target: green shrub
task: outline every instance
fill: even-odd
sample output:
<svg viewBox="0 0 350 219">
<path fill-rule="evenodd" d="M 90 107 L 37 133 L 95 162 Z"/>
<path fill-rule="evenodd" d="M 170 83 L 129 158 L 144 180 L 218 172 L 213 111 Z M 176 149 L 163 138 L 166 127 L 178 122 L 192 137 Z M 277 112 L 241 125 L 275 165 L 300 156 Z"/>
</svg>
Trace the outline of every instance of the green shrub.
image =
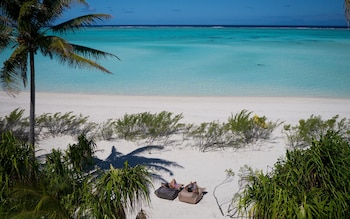
<svg viewBox="0 0 350 219">
<path fill-rule="evenodd" d="M 95 124 L 88 123 L 88 117 L 83 116 L 80 114 L 79 116 L 75 115 L 72 115 L 72 112 L 64 113 L 64 114 L 58 112 L 53 114 L 47 113 L 41 115 L 37 117 L 36 121 L 36 125 L 37 133 L 39 133 L 45 137 L 49 136 L 68 135 L 74 135 L 78 136 L 83 133 L 90 131 Z"/>
<path fill-rule="evenodd" d="M 121 118 L 117 120 L 115 124 L 118 135 L 122 138 L 129 140 L 133 140 L 148 139 L 149 142 L 154 142 L 152 141 L 162 138 L 168 139 L 172 135 L 178 133 L 185 125 L 178 122 L 183 118 L 182 114 L 174 115 L 170 112 L 162 111 L 163 112 L 152 114 L 148 112 L 133 114 L 126 114 Z"/>
<path fill-rule="evenodd" d="M 110 140 L 114 138 L 115 132 L 116 122 L 111 119 L 109 119 L 105 122 L 104 122 L 98 126 L 96 135 L 98 135 L 95 137 L 105 140 Z"/>
<path fill-rule="evenodd" d="M 273 131 L 280 123 L 268 121 L 265 116 L 261 117 L 256 115 L 252 116 L 252 112 L 248 112 L 247 110 L 243 110 L 235 115 L 231 115 L 226 123 L 220 123 L 215 121 L 208 123 L 203 123 L 198 126 L 192 127 L 188 134 L 191 137 L 195 139 L 198 144 L 199 150 L 206 151 L 212 149 L 216 150 L 216 149 L 228 147 L 235 148 L 240 148 L 252 143 L 255 143 L 260 140 L 266 140 L 270 138 Z"/>
<path fill-rule="evenodd" d="M 65 151 L 53 150 L 39 165 L 34 157 L 34 148 L 20 142 L 10 133 L 4 133 L 0 145 L 0 218 L 125 218 L 125 212 L 135 210 L 135 206 L 145 202 L 149 204 L 150 189 L 152 184 L 151 172 L 144 166 L 138 166 L 132 167 L 125 163 L 124 168 L 116 169 L 112 166 L 107 170 L 99 169 L 94 154 L 96 146 L 92 140 L 88 140 L 84 135 L 80 135 L 76 144 L 69 145 Z"/>
<path fill-rule="evenodd" d="M 350 148 L 349 141 L 343 138 L 337 133 L 332 131 L 328 131 L 325 136 L 321 136 L 319 140 L 314 140 L 310 148 L 305 150 L 298 149 L 291 151 L 287 151 L 285 159 L 279 159 L 271 172 L 264 174 L 261 172 L 255 172 L 250 169 L 241 177 L 246 183 L 243 191 L 239 192 L 234 198 L 230 213 L 236 213 L 240 216 L 247 216 L 253 218 L 347 218 L 350 213 Z"/>
<path fill-rule="evenodd" d="M 284 126 L 284 132 L 287 137 L 287 145 L 291 148 L 304 148 L 310 145 L 313 140 L 318 140 L 320 136 L 325 135 L 328 130 L 333 130 L 338 132 L 342 136 L 350 140 L 350 121 L 345 118 L 339 120 L 339 116 L 337 115 L 327 120 L 322 120 L 321 116 L 317 116 L 311 115 L 308 119 L 304 120 L 304 119 L 299 120 L 299 124 L 295 126 L 287 125 Z"/>
<path fill-rule="evenodd" d="M 2 212 L 7 211 L 14 208 L 15 204 L 11 196 L 11 192 L 13 187 L 17 185 L 18 181 L 29 183 L 34 181 L 37 175 L 35 170 L 38 168 L 38 164 L 34 158 L 34 147 L 24 143 L 16 138 L 11 132 L 2 133 L 2 135 L 0 142 L 0 217 L 2 217 Z"/>
<path fill-rule="evenodd" d="M 15 138 L 22 141 L 26 141 L 28 140 L 29 126 L 29 121 L 28 117 L 23 117 L 23 112 L 25 111 L 18 108 L 13 111 L 7 116 L 3 117 L 5 118 L 0 117 L 0 138 L 1 140 L 2 133 L 8 132 L 10 131 Z"/>
<path fill-rule="evenodd" d="M 248 112 L 247 110 L 242 110 L 241 112 L 231 116 L 228 120 L 228 122 L 225 127 L 231 135 L 229 135 L 227 140 L 230 145 L 244 145 L 257 142 L 259 140 L 264 140 L 269 139 L 273 131 L 279 124 L 276 122 L 267 121 L 266 116 L 260 117 L 255 114 L 252 118 L 252 112 Z"/>
<path fill-rule="evenodd" d="M 226 143 L 225 139 L 226 131 L 223 124 L 219 123 L 220 122 L 212 121 L 214 122 L 206 123 L 202 123 L 198 126 L 192 127 L 188 134 L 190 136 L 196 140 L 198 144 L 199 150 L 204 151 L 213 150 L 225 147 Z"/>
</svg>

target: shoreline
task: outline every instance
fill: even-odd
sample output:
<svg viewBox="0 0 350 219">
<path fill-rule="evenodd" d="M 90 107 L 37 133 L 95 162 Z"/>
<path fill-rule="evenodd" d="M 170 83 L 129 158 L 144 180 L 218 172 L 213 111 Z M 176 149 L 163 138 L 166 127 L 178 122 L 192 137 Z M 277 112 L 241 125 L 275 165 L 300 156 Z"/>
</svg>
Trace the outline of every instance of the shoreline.
<svg viewBox="0 0 350 219">
<path fill-rule="evenodd" d="M 126 113 L 156 112 L 165 111 L 171 112 L 175 114 L 183 114 L 185 120 L 189 120 L 195 122 L 205 122 L 209 121 L 226 119 L 230 116 L 244 109 L 261 116 L 266 116 L 268 119 L 284 121 L 293 118 L 291 122 L 295 122 L 296 116 L 300 119 L 306 119 L 312 115 L 330 117 L 337 115 L 350 118 L 350 99 L 336 98 L 298 97 L 250 97 L 232 96 L 228 97 L 224 96 L 213 97 L 177 96 L 138 96 L 86 94 L 56 93 L 36 92 L 36 114 L 63 112 L 71 112 L 88 116 L 96 122 L 101 122 L 105 119 L 114 118 L 122 116 Z M 0 102 L 1 106 L 0 117 L 7 115 L 18 107 L 29 113 L 29 92 L 25 92 L 19 93 L 16 97 L 12 97 L 4 92 L 0 92 Z M 201 117 L 205 121 L 200 121 Z"/>
</svg>

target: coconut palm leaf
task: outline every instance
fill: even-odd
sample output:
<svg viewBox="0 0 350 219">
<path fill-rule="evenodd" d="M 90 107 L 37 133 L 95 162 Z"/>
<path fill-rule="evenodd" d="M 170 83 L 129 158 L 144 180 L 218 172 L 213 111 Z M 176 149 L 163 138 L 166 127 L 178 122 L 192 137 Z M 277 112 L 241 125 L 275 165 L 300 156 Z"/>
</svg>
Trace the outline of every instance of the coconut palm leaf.
<svg viewBox="0 0 350 219">
<path fill-rule="evenodd" d="M 15 21 L 18 17 L 18 16 L 21 6 L 18 0 L 1 0 L 0 3 L 0 8 L 2 15 L 3 16 L 11 20 L 11 21 Z"/>
<path fill-rule="evenodd" d="M 84 6 L 88 6 L 87 2 L 84 0 L 43 0 L 42 8 L 43 7 L 45 7 L 45 11 L 44 9 L 43 12 L 47 12 L 42 14 L 43 18 L 48 24 L 52 24 L 55 20 L 61 16 L 65 10 L 71 8 L 71 4 L 75 4 L 74 3 L 83 5 Z"/>
<path fill-rule="evenodd" d="M 98 50 L 83 46 L 74 44 L 70 44 L 72 45 L 75 52 L 84 56 L 86 56 L 97 59 L 103 57 L 108 57 L 106 56 L 117 58 L 119 60 L 120 60 L 117 56 L 111 53 L 104 52 L 100 50 Z"/>
<path fill-rule="evenodd" d="M 58 56 L 58 57 L 60 60 L 60 62 L 67 64 L 71 67 L 76 67 L 81 68 L 86 67 L 95 68 L 106 73 L 110 73 L 111 74 L 112 72 L 105 68 L 101 65 L 97 63 L 96 62 L 82 56 L 80 56 L 74 53 L 71 53 L 70 56 Z"/>
<path fill-rule="evenodd" d="M 86 26 L 94 24 L 99 21 L 103 21 L 111 18 L 111 16 L 107 14 L 88 14 L 90 15 L 86 15 L 75 18 L 62 23 L 52 27 L 49 29 L 51 30 L 55 33 L 64 33 L 68 31 L 73 31 L 79 29 L 83 26 Z"/>
<path fill-rule="evenodd" d="M 344 11 L 345 17 L 349 28 L 350 18 L 350 0 L 344 0 Z"/>
<path fill-rule="evenodd" d="M 27 48 L 24 46 L 18 46 L 13 52 L 8 60 L 5 61 L 3 67 L 0 71 L 0 81 L 4 89 L 8 91 L 10 94 L 13 93 L 18 93 L 21 79 L 25 87 L 27 83 L 27 67 L 28 57 Z"/>
<path fill-rule="evenodd" d="M 11 26 L 10 22 L 5 17 L 1 16 L 0 17 L 0 52 L 4 50 L 4 49 L 10 45 L 10 43 L 14 41 L 12 34 L 13 29 Z"/>
<path fill-rule="evenodd" d="M 45 40 L 42 40 L 42 43 L 38 46 L 40 46 L 40 50 L 44 55 L 48 55 L 52 60 L 55 56 L 61 63 L 66 64 L 71 67 L 76 67 L 81 68 L 85 67 L 90 68 L 94 68 L 103 72 L 108 73 L 113 73 L 101 65 L 89 58 L 90 57 L 97 59 L 103 57 L 109 56 L 116 57 L 115 55 L 86 47 L 76 45 L 68 43 L 68 42 L 61 38 L 56 36 L 47 36 Z M 77 54 L 75 50 L 79 51 L 82 55 Z"/>
</svg>

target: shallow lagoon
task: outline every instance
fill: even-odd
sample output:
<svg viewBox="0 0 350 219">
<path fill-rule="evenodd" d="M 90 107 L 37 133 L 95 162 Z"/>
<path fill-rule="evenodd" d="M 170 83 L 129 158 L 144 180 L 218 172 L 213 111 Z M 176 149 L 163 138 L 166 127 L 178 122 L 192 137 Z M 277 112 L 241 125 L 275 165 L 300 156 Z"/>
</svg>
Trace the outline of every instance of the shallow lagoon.
<svg viewBox="0 0 350 219">
<path fill-rule="evenodd" d="M 130 95 L 209 96 L 289 96 L 350 98 L 350 31 L 343 29 L 274 28 L 201 27 L 95 27 L 85 29 L 75 33 L 63 36 L 71 42 L 91 47 L 116 54 L 121 60 L 112 59 L 102 60 L 102 64 L 115 74 L 110 75 L 90 69 L 72 69 L 46 57 L 37 56 L 36 60 L 37 80 L 37 91 L 51 92 L 92 93 Z M 4 60 L 9 53 L 0 53 L 0 61 Z"/>
</svg>

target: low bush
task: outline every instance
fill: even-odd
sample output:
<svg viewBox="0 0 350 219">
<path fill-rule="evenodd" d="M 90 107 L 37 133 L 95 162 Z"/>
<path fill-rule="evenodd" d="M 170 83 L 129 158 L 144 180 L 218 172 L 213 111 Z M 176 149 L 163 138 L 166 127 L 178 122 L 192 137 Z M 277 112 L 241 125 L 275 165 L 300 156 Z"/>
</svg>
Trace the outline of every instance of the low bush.
<svg viewBox="0 0 350 219">
<path fill-rule="evenodd" d="M 116 122 L 111 119 L 109 119 L 105 122 L 104 122 L 97 127 L 97 129 L 96 134 L 95 132 L 97 138 L 105 140 L 111 140 L 116 137 L 116 132 L 115 130 Z"/>
<path fill-rule="evenodd" d="M 24 110 L 18 108 L 13 111 L 7 116 L 3 117 L 5 118 L 0 117 L 0 141 L 1 139 L 2 133 L 6 132 L 11 131 L 13 136 L 14 136 L 19 140 L 26 141 L 28 140 L 29 126 L 29 121 L 28 117 L 23 117 Z"/>
<path fill-rule="evenodd" d="M 244 145 L 256 142 L 260 140 L 265 140 L 269 139 L 273 131 L 276 127 L 280 125 L 280 123 L 276 122 L 267 121 L 267 118 L 264 116 L 260 117 L 257 115 L 252 116 L 252 112 L 246 110 L 242 110 L 241 112 L 231 116 L 228 121 L 225 125 L 225 129 L 226 128 L 230 134 L 228 138 L 229 145 Z"/>
<path fill-rule="evenodd" d="M 337 132 L 342 136 L 350 140 L 350 120 L 345 118 L 339 119 L 338 114 L 330 119 L 324 120 L 319 116 L 312 115 L 307 119 L 300 119 L 298 125 L 293 126 L 289 125 L 284 125 L 283 131 L 287 138 L 287 146 L 292 149 L 299 148 L 304 148 L 310 146 L 313 140 L 318 140 L 320 136 L 325 135 L 328 130 L 332 130 Z"/>
<path fill-rule="evenodd" d="M 229 147 L 234 148 L 240 148 L 252 143 L 255 143 L 260 140 L 266 140 L 270 138 L 273 130 L 281 124 L 276 122 L 267 121 L 266 116 L 260 117 L 256 115 L 252 116 L 252 112 L 245 110 L 243 110 L 235 115 L 231 115 L 226 123 L 220 123 L 216 121 L 208 123 L 203 123 L 198 126 L 193 126 L 187 135 L 195 139 L 201 151 L 204 151 Z"/>
<path fill-rule="evenodd" d="M 285 158 L 279 159 L 271 171 L 265 174 L 247 168 L 245 174 L 240 178 L 246 183 L 243 190 L 239 193 L 235 195 L 230 211 L 231 215 L 253 218 L 347 218 L 350 213 L 350 197 L 349 193 L 350 189 L 350 148 L 349 141 L 334 131 L 328 131 L 326 134 L 321 136 L 318 140 L 314 140 L 308 149 L 296 149 L 291 151 L 287 151 Z"/>
<path fill-rule="evenodd" d="M 189 131 L 188 136 L 189 136 L 196 140 L 197 144 L 197 145 L 201 151 L 213 150 L 223 148 L 226 146 L 225 135 L 226 137 L 226 131 L 224 126 L 225 125 L 216 121 L 212 121 L 214 122 L 206 123 L 202 123 L 198 126 L 191 127 Z"/>
<path fill-rule="evenodd" d="M 147 139 L 148 142 L 152 142 L 164 138 L 166 140 L 172 135 L 177 133 L 186 126 L 179 121 L 183 118 L 182 114 L 174 115 L 170 112 L 162 111 L 163 112 L 152 114 L 148 112 L 133 114 L 126 114 L 121 118 L 116 121 L 115 125 L 116 131 L 119 136 L 124 139 L 130 140 L 134 140 Z"/>
<path fill-rule="evenodd" d="M 70 112 L 63 114 L 59 112 L 54 114 L 48 113 L 42 114 L 36 118 L 36 133 L 39 133 L 45 137 L 49 136 L 68 135 L 73 135 L 77 136 L 83 133 L 89 132 L 96 124 L 88 123 L 88 117 L 80 115 L 74 115 Z"/>
<path fill-rule="evenodd" d="M 131 167 L 126 161 L 123 168 L 117 169 L 111 165 L 109 169 L 103 169 L 98 166 L 97 160 L 94 154 L 96 146 L 92 140 L 87 139 L 84 135 L 79 135 L 77 144 L 69 145 L 66 150 L 54 149 L 40 161 L 34 158 L 35 148 L 16 139 L 9 131 L 3 134 L 0 145 L 0 218 L 125 218 L 125 212 L 136 210 L 135 206 L 143 204 L 149 204 L 150 188 L 152 187 L 151 172 L 144 166 L 138 165 Z"/>
</svg>

